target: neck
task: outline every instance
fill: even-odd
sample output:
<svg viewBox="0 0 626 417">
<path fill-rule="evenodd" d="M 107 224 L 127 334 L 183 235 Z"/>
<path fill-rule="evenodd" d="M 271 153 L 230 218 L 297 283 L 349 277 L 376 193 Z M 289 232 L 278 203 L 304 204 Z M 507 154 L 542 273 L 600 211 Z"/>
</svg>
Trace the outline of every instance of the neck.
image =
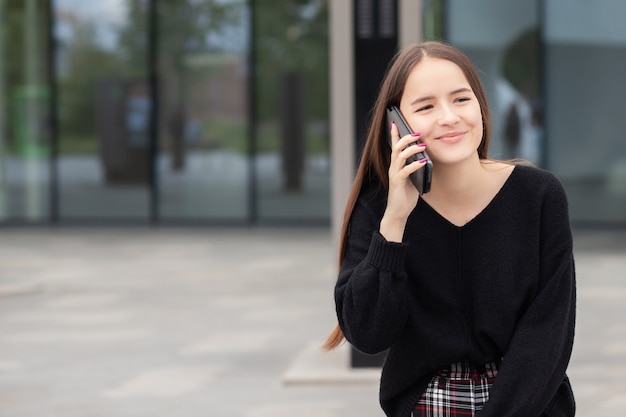
<svg viewBox="0 0 626 417">
<path fill-rule="evenodd" d="M 462 163 L 446 165 L 436 165 L 433 167 L 432 188 L 431 192 L 436 193 L 438 198 L 443 197 L 450 201 L 458 200 L 463 201 L 470 196 L 474 196 L 484 183 L 484 179 L 485 171 L 477 154 L 476 157 Z"/>
</svg>

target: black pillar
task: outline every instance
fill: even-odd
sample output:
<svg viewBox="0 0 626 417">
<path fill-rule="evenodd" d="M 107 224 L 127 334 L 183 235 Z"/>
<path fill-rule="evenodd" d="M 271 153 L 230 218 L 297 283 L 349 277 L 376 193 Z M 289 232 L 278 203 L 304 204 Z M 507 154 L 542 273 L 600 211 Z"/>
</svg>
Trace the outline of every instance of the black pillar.
<svg viewBox="0 0 626 417">
<path fill-rule="evenodd" d="M 355 102 L 356 161 L 360 159 L 367 133 L 372 109 L 388 64 L 398 49 L 398 0 L 353 0 L 354 22 Z M 351 367 L 380 367 L 387 352 L 376 355 L 365 355 L 352 348 L 351 357 Z"/>
<path fill-rule="evenodd" d="M 357 162 L 361 154 L 366 136 L 372 107 L 374 103 L 387 67 L 389 62 L 397 50 L 398 46 L 397 16 L 398 0 L 353 0 L 354 22 L 355 105 L 356 148 Z"/>
<path fill-rule="evenodd" d="M 280 82 L 280 119 L 282 163 L 284 178 L 284 192 L 298 192 L 302 190 L 302 180 L 305 158 L 305 130 L 306 120 L 304 87 L 305 81 L 301 73 L 295 72 L 290 72 L 282 75 Z"/>
</svg>

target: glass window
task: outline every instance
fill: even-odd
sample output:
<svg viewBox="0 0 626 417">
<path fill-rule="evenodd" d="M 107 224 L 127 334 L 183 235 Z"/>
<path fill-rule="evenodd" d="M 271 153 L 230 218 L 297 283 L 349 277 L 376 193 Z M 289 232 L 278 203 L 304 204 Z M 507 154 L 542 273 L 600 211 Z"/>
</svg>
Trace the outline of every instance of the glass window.
<svg viewBox="0 0 626 417">
<path fill-rule="evenodd" d="M 0 27 L 0 220 L 47 221 L 53 217 L 63 223 L 75 221 L 99 222 L 113 220 L 172 222 L 189 220 L 212 223 L 307 222 L 328 224 L 330 205 L 328 98 L 328 13 L 326 0 L 281 1 L 211 0 L 103 0 L 96 2 L 77 0 L 0 0 L 0 20 L 9 23 Z M 53 43 L 53 60 L 46 48 Z M 51 144 L 53 126 L 57 146 Z M 53 34 L 46 23 L 53 19 Z"/>
<path fill-rule="evenodd" d="M 441 36 L 466 53 L 472 60 L 478 69 L 489 101 L 492 121 L 492 136 L 490 146 L 490 156 L 499 159 L 521 158 L 538 164 L 542 163 L 543 154 L 541 111 L 541 83 L 540 72 L 541 64 L 539 34 L 538 6 L 536 1 L 522 2 L 515 0 L 480 0 L 469 2 L 462 0 L 451 0 L 446 2 L 445 17 L 442 13 L 440 1 L 429 1 L 424 15 L 431 19 L 426 26 L 430 33 Z"/>
<path fill-rule="evenodd" d="M 561 0 L 521 2 L 514 0 L 479 0 L 468 2 L 461 0 L 429 0 L 424 3 L 427 33 L 442 36 L 468 53 L 480 69 L 493 113 L 493 135 L 492 156 L 499 158 L 522 158 L 530 160 L 554 172 L 564 184 L 570 201 L 570 214 L 573 222 L 600 223 L 623 223 L 626 219 L 626 141 L 622 140 L 622 134 L 626 129 L 626 121 L 620 101 L 626 86 L 622 81 L 626 68 L 626 27 L 622 24 L 626 12 L 626 4 L 615 0 L 602 0 L 595 2 L 573 2 Z"/>
<path fill-rule="evenodd" d="M 50 110 L 50 93 L 47 77 L 48 2 L 37 0 L 0 0 L 0 76 L 0 221 L 37 222 L 49 220 L 49 200 Z"/>
<path fill-rule="evenodd" d="M 329 133 L 328 116 L 328 17 L 327 2 L 320 0 L 302 1 L 259 1 L 254 3 L 254 34 L 255 100 L 254 104 L 256 149 L 255 164 L 258 218 L 259 222 L 328 222 L 330 217 Z"/>
<path fill-rule="evenodd" d="M 165 220 L 198 220 L 216 222 L 243 222 L 249 219 L 249 164 L 248 94 L 249 10 L 244 0 L 220 1 L 183 1 L 157 2 L 158 11 L 159 124 L 160 140 L 158 167 L 160 217 Z"/>
<path fill-rule="evenodd" d="M 622 99 L 626 94 L 626 85 L 623 80 L 626 73 L 626 27 L 623 20 L 626 15 L 626 3 L 612 0 L 600 0 L 592 2 L 571 2 L 563 0 L 552 0 L 546 3 L 545 17 L 546 67 L 546 120 L 548 143 L 548 167 L 556 172 L 565 184 L 570 201 L 570 209 L 573 220 L 585 222 L 626 222 L 626 143 L 624 136 L 626 121 Z"/>
<path fill-rule="evenodd" d="M 147 220 L 149 215 L 149 178 L 151 159 L 149 149 L 149 127 L 151 99 L 147 77 L 147 21 L 148 1 L 101 0 L 96 2 L 73 0 L 56 0 L 54 4 L 56 53 L 58 98 L 58 141 L 59 209 L 61 220 L 90 218 L 105 219 L 125 218 Z"/>
</svg>

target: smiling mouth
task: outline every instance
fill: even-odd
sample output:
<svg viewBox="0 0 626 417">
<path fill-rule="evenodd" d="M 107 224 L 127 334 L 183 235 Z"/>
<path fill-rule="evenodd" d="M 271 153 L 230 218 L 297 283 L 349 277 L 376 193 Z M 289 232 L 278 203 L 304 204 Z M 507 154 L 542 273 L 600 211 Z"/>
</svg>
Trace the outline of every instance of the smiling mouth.
<svg viewBox="0 0 626 417">
<path fill-rule="evenodd" d="M 465 133 L 466 132 L 451 132 L 446 134 L 445 134 L 438 137 L 436 139 L 441 141 L 448 142 L 452 142 L 457 141 L 461 139 Z"/>
</svg>

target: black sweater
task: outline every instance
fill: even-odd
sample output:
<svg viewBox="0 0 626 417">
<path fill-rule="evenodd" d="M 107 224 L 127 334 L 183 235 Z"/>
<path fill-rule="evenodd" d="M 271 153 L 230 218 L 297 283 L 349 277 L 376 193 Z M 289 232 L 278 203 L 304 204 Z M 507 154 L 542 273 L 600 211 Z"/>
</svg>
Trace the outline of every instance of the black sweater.
<svg viewBox="0 0 626 417">
<path fill-rule="evenodd" d="M 380 388 L 381 407 L 389 417 L 408 417 L 435 371 L 454 362 L 469 360 L 480 364 L 503 360 L 486 406 L 476 415 L 482 417 L 513 417 L 573 416 L 573 396 L 565 373 L 573 347 L 575 312 L 575 278 L 572 241 L 566 195 L 559 181 L 549 172 L 525 166 L 516 166 L 504 186 L 484 210 L 463 227 L 454 226 L 421 199 L 408 219 L 402 244 L 388 242 L 377 232 L 386 204 L 387 191 L 379 184 L 364 185 L 351 217 L 347 246 L 335 290 L 335 299 L 339 323 L 348 341 L 358 350 L 367 353 L 377 353 L 389 349 L 383 366 Z"/>
</svg>

